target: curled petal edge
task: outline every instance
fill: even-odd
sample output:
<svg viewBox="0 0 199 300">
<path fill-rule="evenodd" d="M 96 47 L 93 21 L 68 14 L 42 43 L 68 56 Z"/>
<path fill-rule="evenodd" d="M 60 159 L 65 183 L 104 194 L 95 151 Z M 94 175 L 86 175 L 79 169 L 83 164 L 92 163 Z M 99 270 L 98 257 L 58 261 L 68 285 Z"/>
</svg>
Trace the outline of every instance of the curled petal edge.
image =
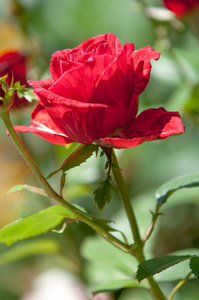
<svg viewBox="0 0 199 300">
<path fill-rule="evenodd" d="M 48 128 L 44 126 L 40 126 L 40 123 L 37 127 L 33 122 L 29 127 L 27 126 L 15 126 L 14 128 L 16 131 L 25 133 L 28 132 L 33 133 L 37 135 L 47 141 L 54 144 L 61 145 L 65 145 L 74 142 L 73 140 L 63 134 L 54 132 Z"/>
</svg>

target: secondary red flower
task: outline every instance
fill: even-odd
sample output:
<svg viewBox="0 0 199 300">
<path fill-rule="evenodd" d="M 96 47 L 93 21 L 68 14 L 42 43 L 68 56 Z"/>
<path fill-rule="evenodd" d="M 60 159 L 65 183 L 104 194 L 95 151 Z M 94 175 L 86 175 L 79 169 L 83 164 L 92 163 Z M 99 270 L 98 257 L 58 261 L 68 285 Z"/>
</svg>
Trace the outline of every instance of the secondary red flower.
<svg viewBox="0 0 199 300">
<path fill-rule="evenodd" d="M 14 51 L 9 50 L 1 52 L 0 53 L 0 77 L 2 77 L 7 74 L 8 76 L 6 80 L 9 86 L 10 85 L 12 81 L 12 77 L 14 81 L 15 82 L 19 81 L 21 85 L 27 85 L 26 76 L 26 61 L 25 56 L 17 51 Z M 23 99 L 24 98 L 20 99 L 15 93 L 14 98 L 13 107 L 20 107 L 28 104 L 27 100 Z M 3 97 L 4 93 L 0 85 L 0 96 Z"/>
<path fill-rule="evenodd" d="M 145 110 L 136 117 L 138 109 L 138 97 L 144 90 L 149 80 L 151 66 L 150 61 L 159 59 L 160 53 L 153 50 L 150 46 L 134 51 L 134 45 L 130 43 L 125 43 L 123 47 L 115 35 L 109 33 L 108 34 L 96 36 L 85 41 L 76 48 L 55 52 L 52 57 L 50 67 L 52 79 L 30 82 L 39 98 L 39 103 L 32 112 L 32 119 L 29 127 L 19 126 L 15 128 L 19 131 L 26 132 L 33 132 L 51 143 L 60 144 L 65 144 L 73 142 L 77 142 L 86 144 L 94 142 L 108 147 L 127 148 L 136 146 L 146 141 L 158 139 L 163 139 L 172 135 L 184 132 L 184 127 L 178 112 L 167 112 L 162 108 Z"/>
<path fill-rule="evenodd" d="M 176 15 L 180 17 L 189 12 L 193 10 L 197 7 L 199 6 L 199 0 L 163 0 L 165 5 L 169 10 L 173 11 Z"/>
</svg>

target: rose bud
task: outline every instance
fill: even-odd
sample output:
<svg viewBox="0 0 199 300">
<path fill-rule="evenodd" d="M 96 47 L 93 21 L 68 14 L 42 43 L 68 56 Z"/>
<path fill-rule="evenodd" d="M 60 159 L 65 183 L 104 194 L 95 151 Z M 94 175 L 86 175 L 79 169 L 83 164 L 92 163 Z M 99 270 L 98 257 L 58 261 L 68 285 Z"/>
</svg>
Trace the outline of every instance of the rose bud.
<svg viewBox="0 0 199 300">
<path fill-rule="evenodd" d="M 17 51 L 8 50 L 0 52 L 0 77 L 7 75 L 6 80 L 6 81 L 9 86 L 12 82 L 14 83 L 19 81 L 20 85 L 24 85 L 26 86 L 28 85 L 26 79 L 26 59 L 24 55 Z M 14 91 L 14 100 L 12 106 L 14 108 L 19 108 L 27 105 L 28 101 L 24 98 L 19 98 L 16 91 L 15 93 Z M 0 87 L 0 97 L 4 98 L 4 92 L 1 86 Z"/>
<path fill-rule="evenodd" d="M 177 17 L 181 17 L 187 14 L 188 13 L 192 12 L 194 10 L 199 7 L 199 0 L 163 0 L 164 3 L 167 8 L 173 12 L 174 12 Z"/>
</svg>

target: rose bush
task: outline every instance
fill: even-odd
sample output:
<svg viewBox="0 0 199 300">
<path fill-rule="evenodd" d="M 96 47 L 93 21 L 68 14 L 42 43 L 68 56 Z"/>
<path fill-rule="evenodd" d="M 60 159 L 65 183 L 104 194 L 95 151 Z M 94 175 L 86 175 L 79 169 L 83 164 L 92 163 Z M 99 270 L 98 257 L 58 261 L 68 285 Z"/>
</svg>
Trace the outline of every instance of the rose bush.
<svg viewBox="0 0 199 300">
<path fill-rule="evenodd" d="M 39 103 L 32 112 L 32 118 L 29 127 L 19 126 L 15 129 L 24 132 L 33 132 L 51 143 L 60 144 L 64 144 L 75 142 L 87 144 L 94 142 L 107 147 L 123 148 L 134 147 L 146 141 L 166 138 L 174 134 L 178 134 L 184 132 L 184 127 L 178 112 L 168 112 L 163 108 L 145 110 L 136 117 L 138 110 L 138 97 L 143 92 L 147 85 L 149 80 L 151 65 L 150 60 L 158 60 L 160 53 L 147 46 L 134 52 L 134 45 L 130 43 L 125 43 L 123 47 L 115 35 L 109 33 L 88 39 L 72 50 L 68 49 L 61 51 L 55 52 L 52 56 L 50 67 L 51 79 L 29 82 L 34 88 L 35 92 L 39 98 Z"/>
<path fill-rule="evenodd" d="M 14 83 L 18 81 L 19 81 L 21 85 L 27 85 L 26 74 L 26 59 L 24 55 L 17 51 L 11 50 L 6 50 L 1 52 L 0 53 L 0 77 L 2 77 L 7 74 L 6 82 L 10 85 L 12 81 L 12 79 Z M 17 96 L 17 93 L 15 93 L 14 98 L 13 107 L 20 107 L 24 106 L 28 104 L 27 100 L 23 98 L 22 99 Z M 4 92 L 0 85 L 0 97 L 4 97 Z"/>
<path fill-rule="evenodd" d="M 176 15 L 180 17 L 189 12 L 193 10 L 198 6 L 199 6 L 199 0 L 163 0 L 165 5 L 169 10 L 173 11 Z"/>
</svg>

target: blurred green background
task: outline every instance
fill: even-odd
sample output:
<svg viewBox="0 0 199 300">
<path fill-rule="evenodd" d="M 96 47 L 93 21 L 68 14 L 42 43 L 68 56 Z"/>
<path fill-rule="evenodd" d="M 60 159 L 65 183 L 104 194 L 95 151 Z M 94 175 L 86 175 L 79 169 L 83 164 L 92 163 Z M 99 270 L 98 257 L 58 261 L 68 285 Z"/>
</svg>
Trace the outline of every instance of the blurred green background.
<svg viewBox="0 0 199 300">
<path fill-rule="evenodd" d="M 153 63 L 150 82 L 140 99 L 140 111 L 152 107 L 156 108 L 162 106 L 168 110 L 179 110 L 186 128 L 185 134 L 164 140 L 144 144 L 135 148 L 117 151 L 120 162 L 130 195 L 138 217 L 138 221 L 143 235 L 150 224 L 151 214 L 156 205 L 155 192 L 160 185 L 169 180 L 178 176 L 198 172 L 199 168 L 199 44 L 197 28 L 193 29 L 192 17 L 178 20 L 164 9 L 163 15 L 159 12 L 163 6 L 160 0 L 137 1 L 132 0 L 0 0 L 0 51 L 10 47 L 24 51 L 28 57 L 28 79 L 37 80 L 49 77 L 49 64 L 52 53 L 58 50 L 75 47 L 84 40 L 96 35 L 110 32 L 118 36 L 121 43 L 130 42 L 134 44 L 136 49 L 149 45 L 161 52 L 161 59 Z M 59 244 L 59 250 L 50 251 L 46 250 L 47 255 L 36 253 L 20 260 L 7 264 L 0 261 L 0 299 L 5 300 L 24 299 L 33 287 L 33 283 L 39 274 L 54 267 L 70 271 L 83 281 L 85 289 L 89 291 L 98 285 L 107 283 L 112 280 L 125 280 L 133 277 L 127 268 L 129 261 L 96 237 L 93 231 L 83 224 L 71 223 L 63 234 L 51 233 L 41 236 L 33 241 Z M 162 210 L 164 214 L 160 219 L 147 250 L 148 258 L 152 255 L 159 256 L 186 249 L 194 250 L 197 255 L 199 244 L 199 188 L 183 190 L 174 194 Z M 36 181 L 24 163 L 7 135 L 3 124 L 0 119 L 0 227 L 44 208 L 54 203 L 25 191 L 7 195 L 7 191 L 14 185 L 27 183 L 37 185 Z M 88 162 L 70 172 L 67 176 L 64 193 L 67 200 L 85 207 L 88 212 L 99 216 L 94 202 L 93 192 L 99 182 L 105 178 L 105 159 L 93 156 Z M 31 134 L 23 134 L 23 139 L 34 159 L 45 176 L 60 166 L 72 149 L 61 146 L 52 145 Z M 110 204 L 106 206 L 100 217 L 115 220 L 114 227 L 124 230 L 130 238 L 130 230 L 116 190 Z M 188 275 L 188 268 L 186 264 L 172 272 L 163 272 L 161 278 L 162 286 L 166 293 L 173 287 L 172 281 Z M 176 299 L 186 299 L 197 300 L 199 291 L 198 281 L 193 279 L 176 294 Z M 130 288 L 125 291 L 121 289 L 115 293 L 114 298 L 120 300 L 141 299 L 149 299 L 143 289 Z M 11 115 L 14 124 L 28 124 L 32 108 L 27 108 L 13 113 Z M 59 173 L 50 181 L 55 188 L 59 190 Z M 7 252 L 9 247 L 0 244 L 0 254 Z M 106 261 L 106 257 L 111 250 L 111 259 Z M 20 244 L 29 242 L 25 241 L 12 246 L 13 249 Z M 132 261 L 132 270 L 136 267 L 136 263 Z"/>
</svg>

